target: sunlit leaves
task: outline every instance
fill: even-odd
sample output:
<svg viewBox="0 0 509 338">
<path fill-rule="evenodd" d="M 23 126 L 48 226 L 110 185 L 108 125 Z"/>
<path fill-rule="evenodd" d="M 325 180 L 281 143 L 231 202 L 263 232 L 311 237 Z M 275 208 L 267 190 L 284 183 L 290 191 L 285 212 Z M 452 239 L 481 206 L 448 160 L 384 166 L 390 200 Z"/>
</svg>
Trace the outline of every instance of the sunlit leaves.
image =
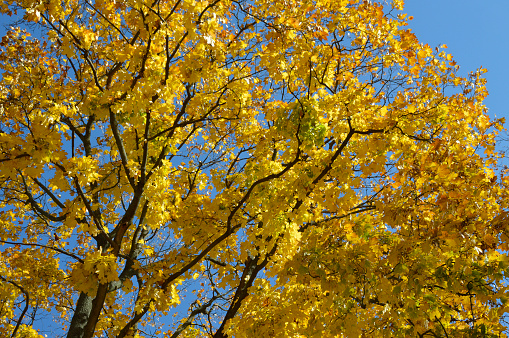
<svg viewBox="0 0 509 338">
<path fill-rule="evenodd" d="M 497 334 L 504 330 L 500 323 L 506 311 L 507 231 L 507 177 L 498 178 L 495 138 L 504 121 L 490 120 L 481 102 L 486 96 L 482 69 L 464 78 L 445 46 L 436 49 L 419 42 L 405 24 L 411 18 L 399 12 L 403 1 L 204 1 L 46 2 L 23 1 L 1 7 L 6 14 L 16 9 L 37 29 L 39 40 L 15 27 L 1 41 L 0 124 L 1 236 L 0 296 L 5 305 L 0 311 L 0 325 L 9 332 L 29 333 L 28 317 L 22 313 L 25 302 L 38 320 L 41 308 L 51 309 L 59 326 L 75 337 L 110 336 L 276 336 L 287 337 L 387 336 Z"/>
</svg>

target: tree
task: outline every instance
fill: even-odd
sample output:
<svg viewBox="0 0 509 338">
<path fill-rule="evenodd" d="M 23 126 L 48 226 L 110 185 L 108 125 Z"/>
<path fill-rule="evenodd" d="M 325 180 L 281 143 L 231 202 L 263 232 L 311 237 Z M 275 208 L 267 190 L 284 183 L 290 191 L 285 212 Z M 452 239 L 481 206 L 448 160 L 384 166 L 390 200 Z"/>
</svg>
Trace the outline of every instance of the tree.
<svg viewBox="0 0 509 338">
<path fill-rule="evenodd" d="M 12 0 L 1 3 L 4 15 L 23 14 L 22 28 L 12 27 L 1 40 L 0 125 L 0 241 L 0 326 L 13 337 L 39 337 L 40 319 L 50 315 L 67 337 L 275 337 L 498 336 L 505 331 L 501 321 L 506 310 L 507 234 L 506 176 L 495 177 L 497 161 L 494 138 L 503 121 L 490 121 L 481 100 L 487 95 L 481 69 L 463 78 L 444 46 L 434 49 L 419 42 L 405 24 L 410 18 L 401 12 L 403 1 L 309 0 L 264 1 L 178 0 L 166 1 Z"/>
</svg>

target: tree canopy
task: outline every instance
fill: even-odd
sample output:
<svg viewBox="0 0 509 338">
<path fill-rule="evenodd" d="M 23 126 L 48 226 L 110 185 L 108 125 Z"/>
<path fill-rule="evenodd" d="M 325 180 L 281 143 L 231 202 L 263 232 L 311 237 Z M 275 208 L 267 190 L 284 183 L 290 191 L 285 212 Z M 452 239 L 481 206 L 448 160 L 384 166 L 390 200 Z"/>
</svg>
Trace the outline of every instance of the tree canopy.
<svg viewBox="0 0 509 338">
<path fill-rule="evenodd" d="M 420 43 L 406 25 L 411 18 L 402 13 L 403 1 L 309 0 L 125 0 L 105 1 L 83 0 L 9 0 L 1 3 L 2 14 L 24 18 L 8 30 L 0 45 L 0 330 L 13 337 L 39 337 L 49 333 L 53 337 L 409 337 L 498 336 L 504 333 L 508 267 L 507 180 L 499 166 L 494 140 L 504 121 L 490 119 L 482 102 L 486 95 L 482 68 L 463 77 L 445 46 L 433 47 Z"/>
</svg>

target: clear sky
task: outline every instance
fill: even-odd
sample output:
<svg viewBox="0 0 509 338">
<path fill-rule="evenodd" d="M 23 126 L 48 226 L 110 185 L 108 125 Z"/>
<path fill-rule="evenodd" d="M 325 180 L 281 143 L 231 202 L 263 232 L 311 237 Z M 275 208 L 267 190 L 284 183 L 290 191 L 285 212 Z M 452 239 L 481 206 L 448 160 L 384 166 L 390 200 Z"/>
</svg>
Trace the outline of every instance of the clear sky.
<svg viewBox="0 0 509 338">
<path fill-rule="evenodd" d="M 507 103 L 509 96 L 509 22 L 507 16 L 509 12 L 509 0 L 405 0 L 405 12 L 414 17 L 409 26 L 421 42 L 426 43 L 433 47 L 443 44 L 448 45 L 448 53 L 452 54 L 460 67 L 460 75 L 465 75 L 481 66 L 489 72 L 483 76 L 488 80 L 487 87 L 489 95 L 485 101 L 490 117 L 506 117 L 506 129 L 509 125 L 509 107 Z"/>
</svg>

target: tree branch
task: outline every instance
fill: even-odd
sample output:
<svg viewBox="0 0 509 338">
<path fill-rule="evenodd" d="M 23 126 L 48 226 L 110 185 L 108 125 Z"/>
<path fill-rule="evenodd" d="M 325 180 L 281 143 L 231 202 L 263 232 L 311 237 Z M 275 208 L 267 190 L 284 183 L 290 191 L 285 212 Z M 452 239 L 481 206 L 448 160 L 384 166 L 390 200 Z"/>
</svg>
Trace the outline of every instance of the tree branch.
<svg viewBox="0 0 509 338">
<path fill-rule="evenodd" d="M 25 296 L 25 306 L 16 323 L 16 325 L 11 335 L 11 338 L 14 338 L 20 326 L 24 316 L 28 310 L 30 298 L 29 293 L 21 286 L 15 282 L 13 281 L 9 281 L 2 276 L 0 276 L 0 279 L 5 282 L 9 283 L 13 285 L 21 291 Z"/>
</svg>

